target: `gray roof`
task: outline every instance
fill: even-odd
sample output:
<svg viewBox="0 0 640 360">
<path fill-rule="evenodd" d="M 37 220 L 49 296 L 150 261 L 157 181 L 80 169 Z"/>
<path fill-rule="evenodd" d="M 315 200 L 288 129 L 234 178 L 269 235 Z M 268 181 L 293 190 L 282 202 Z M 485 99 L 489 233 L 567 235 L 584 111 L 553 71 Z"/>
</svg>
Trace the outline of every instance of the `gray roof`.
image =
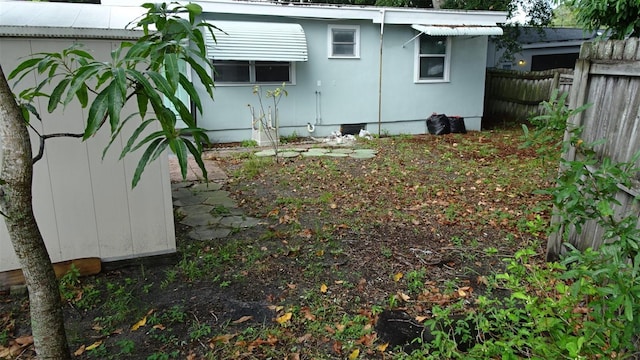
<svg viewBox="0 0 640 360">
<path fill-rule="evenodd" d="M 578 28 L 544 28 L 522 27 L 520 35 L 518 37 L 518 41 L 522 44 L 550 43 L 583 41 L 590 40 L 598 36 L 596 32 L 588 32 Z"/>
<path fill-rule="evenodd" d="M 25 1 L 0 1 L 0 36 L 31 37 L 66 37 L 89 38 L 116 38 L 120 39 L 135 38 L 140 35 L 138 31 L 125 30 L 127 24 L 144 13 L 145 9 L 138 7 L 116 6 L 105 6 L 94 4 L 37 2 Z"/>
</svg>

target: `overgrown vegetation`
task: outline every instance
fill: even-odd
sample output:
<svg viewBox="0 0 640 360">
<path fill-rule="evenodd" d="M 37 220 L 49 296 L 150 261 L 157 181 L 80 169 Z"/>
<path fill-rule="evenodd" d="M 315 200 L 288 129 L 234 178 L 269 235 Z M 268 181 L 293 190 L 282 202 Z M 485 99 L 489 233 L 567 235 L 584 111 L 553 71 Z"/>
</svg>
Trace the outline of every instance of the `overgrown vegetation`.
<svg viewBox="0 0 640 360">
<path fill-rule="evenodd" d="M 533 121 L 537 126 L 523 140 L 516 129 L 460 135 L 392 137 L 366 142 L 380 151 L 377 157 L 366 161 L 324 158 L 286 160 L 278 164 L 244 154 L 218 159 L 233 177 L 227 185 L 247 214 L 264 218 L 265 226 L 236 232 L 220 242 L 180 241 L 181 260 L 174 266 L 135 269 L 101 275 L 93 279 L 80 279 L 72 271 L 61 283 L 61 291 L 71 311 L 89 319 L 86 330 L 75 331 L 70 342 L 81 358 L 122 358 L 171 359 L 176 358 L 453 359 L 523 358 L 560 359 L 630 358 L 635 355 L 640 313 L 638 234 L 632 218 L 614 217 L 615 199 L 609 194 L 636 174 L 632 164 L 613 164 L 595 156 L 592 146 L 580 140 L 579 129 L 569 129 L 568 144 L 584 155 L 578 163 L 563 160 L 559 183 L 554 187 L 566 118 L 576 112 L 567 109 L 561 96 L 546 104 L 548 114 Z M 552 228 L 549 223 L 554 204 L 565 227 L 579 227 L 587 219 L 598 219 L 607 229 L 608 244 L 598 250 L 572 251 L 560 262 L 546 263 L 542 246 Z M 387 344 L 375 328 L 376 320 L 386 309 L 402 309 L 427 331 L 405 349 Z M 20 335 L 22 300 L 16 296 L 0 307 L 0 320 L 5 328 L 0 334 L 0 346 L 9 347 Z"/>
</svg>

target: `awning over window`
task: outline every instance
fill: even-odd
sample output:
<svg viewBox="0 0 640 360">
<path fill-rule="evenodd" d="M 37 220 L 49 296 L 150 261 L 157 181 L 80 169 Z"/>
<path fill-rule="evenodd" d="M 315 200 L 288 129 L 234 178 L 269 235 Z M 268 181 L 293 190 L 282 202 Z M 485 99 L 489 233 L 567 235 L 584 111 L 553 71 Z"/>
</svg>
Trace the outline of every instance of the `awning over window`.
<svg viewBox="0 0 640 360">
<path fill-rule="evenodd" d="M 412 28 L 430 36 L 470 36 L 493 35 L 503 35 L 503 29 L 497 26 L 467 26 L 435 25 L 427 25 L 413 24 Z"/>
<path fill-rule="evenodd" d="M 228 21 L 209 21 L 221 30 L 214 30 L 215 42 L 209 31 L 205 31 L 205 38 L 208 56 L 216 60 L 239 60 L 270 61 L 308 61 L 307 44 L 304 31 L 299 24 L 285 23 L 275 23 Z"/>
</svg>

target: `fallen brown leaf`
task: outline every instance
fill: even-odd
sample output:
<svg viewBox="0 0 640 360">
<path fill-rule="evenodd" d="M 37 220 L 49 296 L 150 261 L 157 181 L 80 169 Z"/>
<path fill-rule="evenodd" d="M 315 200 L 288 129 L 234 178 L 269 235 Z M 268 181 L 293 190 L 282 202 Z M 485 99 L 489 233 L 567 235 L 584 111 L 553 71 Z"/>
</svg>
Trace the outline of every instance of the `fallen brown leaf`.
<svg viewBox="0 0 640 360">
<path fill-rule="evenodd" d="M 73 354 L 74 356 L 78 356 L 82 355 L 85 351 L 86 346 L 85 345 L 81 345 Z M 3 358 L 2 353 L 0 353 L 0 358 Z"/>
<path fill-rule="evenodd" d="M 247 321 L 249 321 L 253 319 L 253 316 L 242 316 L 242 317 L 232 322 L 234 324 L 238 324 L 243 323 Z"/>
</svg>

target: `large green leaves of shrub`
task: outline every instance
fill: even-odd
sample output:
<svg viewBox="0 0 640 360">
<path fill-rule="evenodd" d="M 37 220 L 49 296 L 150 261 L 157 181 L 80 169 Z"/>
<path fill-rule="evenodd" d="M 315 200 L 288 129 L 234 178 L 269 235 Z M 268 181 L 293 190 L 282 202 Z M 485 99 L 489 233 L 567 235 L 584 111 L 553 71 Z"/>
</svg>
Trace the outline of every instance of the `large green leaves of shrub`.
<svg viewBox="0 0 640 360">
<path fill-rule="evenodd" d="M 202 13 L 202 8 L 195 4 L 180 5 L 155 4 L 147 3 L 142 6 L 148 10 L 140 19 L 129 24 L 129 29 L 141 31 L 142 35 L 136 42 L 124 42 L 111 52 L 110 62 L 99 61 L 77 44 L 58 53 L 38 53 L 22 62 L 8 77 L 18 82 L 30 73 L 37 73 L 39 81 L 36 85 L 23 91 L 19 95 L 27 122 L 31 113 L 40 119 L 33 102 L 39 98 L 47 98 L 47 111 L 52 112 L 77 100 L 83 108 L 89 108 L 82 140 L 90 138 L 108 122 L 111 140 L 104 153 L 130 121 L 138 121 L 137 126 L 120 154 L 120 158 L 139 149 L 144 148 L 132 180 L 132 187 L 136 186 L 146 166 L 160 155 L 168 147 L 175 153 L 181 166 L 182 176 L 186 177 L 188 153 L 193 154 L 206 179 L 206 172 L 201 157 L 203 146 L 208 140 L 205 130 L 196 126 L 194 116 L 176 95 L 180 86 L 186 91 L 198 111 L 203 112 L 201 99 L 193 84 L 179 69 L 179 62 L 187 62 L 210 97 L 214 86 L 207 59 L 203 31 L 211 31 L 214 26 L 205 22 L 196 22 L 195 18 Z M 121 116 L 124 107 L 133 97 L 137 102 L 137 114 Z M 169 102 L 187 127 L 183 129 L 176 129 L 177 116 L 169 107 Z M 146 134 L 148 126 L 157 122 L 160 130 Z M 52 89 L 49 94 L 46 89 Z"/>
</svg>

